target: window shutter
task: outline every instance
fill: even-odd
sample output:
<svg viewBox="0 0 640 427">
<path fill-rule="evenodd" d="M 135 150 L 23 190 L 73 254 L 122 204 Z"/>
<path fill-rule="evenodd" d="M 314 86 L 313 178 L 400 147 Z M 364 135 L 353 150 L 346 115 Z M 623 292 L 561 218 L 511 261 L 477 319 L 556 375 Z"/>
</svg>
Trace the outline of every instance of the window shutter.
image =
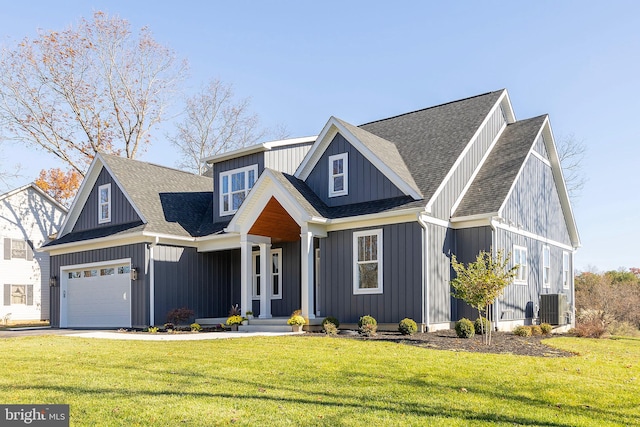
<svg viewBox="0 0 640 427">
<path fill-rule="evenodd" d="M 33 251 L 33 243 L 31 240 L 27 240 L 26 243 L 27 243 L 26 252 L 26 258 L 28 261 L 32 261 L 33 259 L 34 254 Z"/>
<path fill-rule="evenodd" d="M 33 304 L 33 285 L 26 285 L 26 305 L 28 306 L 32 306 Z"/>
<path fill-rule="evenodd" d="M 11 258 L 11 239 L 9 238 L 5 238 L 4 241 L 4 259 L 6 260 L 10 260 Z"/>
<path fill-rule="evenodd" d="M 4 287 L 4 305 L 6 306 L 10 306 L 11 304 L 11 285 L 9 284 L 5 284 Z"/>
</svg>

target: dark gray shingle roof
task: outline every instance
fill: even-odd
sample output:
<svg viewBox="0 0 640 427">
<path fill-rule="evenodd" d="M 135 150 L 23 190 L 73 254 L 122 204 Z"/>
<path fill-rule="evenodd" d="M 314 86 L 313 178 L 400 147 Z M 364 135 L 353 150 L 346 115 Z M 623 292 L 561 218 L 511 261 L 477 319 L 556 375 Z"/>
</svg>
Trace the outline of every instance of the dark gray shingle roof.
<svg viewBox="0 0 640 427">
<path fill-rule="evenodd" d="M 507 197 L 508 193 L 532 146 L 537 135 L 547 115 L 519 121 L 508 125 L 475 178 L 453 216 L 460 217 L 497 212 Z"/>
<path fill-rule="evenodd" d="M 504 91 L 500 90 L 473 97 L 436 106 L 361 125 L 359 127 L 395 144 L 409 171 L 425 198 L 430 199 L 481 124 Z"/>
</svg>

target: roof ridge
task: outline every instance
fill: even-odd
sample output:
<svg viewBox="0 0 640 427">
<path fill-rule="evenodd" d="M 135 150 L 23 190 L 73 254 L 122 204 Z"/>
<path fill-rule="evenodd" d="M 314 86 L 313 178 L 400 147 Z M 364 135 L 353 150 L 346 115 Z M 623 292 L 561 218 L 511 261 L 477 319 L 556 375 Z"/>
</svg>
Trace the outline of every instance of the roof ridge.
<svg viewBox="0 0 640 427">
<path fill-rule="evenodd" d="M 358 125 L 360 127 L 389 120 L 394 119 L 411 114 L 445 106 L 459 102 L 465 101 L 476 98 L 485 96 L 506 90 L 507 89 L 502 89 L 488 92 L 464 98 L 439 104 L 432 106 L 412 111 L 381 119 L 376 120 Z"/>
</svg>

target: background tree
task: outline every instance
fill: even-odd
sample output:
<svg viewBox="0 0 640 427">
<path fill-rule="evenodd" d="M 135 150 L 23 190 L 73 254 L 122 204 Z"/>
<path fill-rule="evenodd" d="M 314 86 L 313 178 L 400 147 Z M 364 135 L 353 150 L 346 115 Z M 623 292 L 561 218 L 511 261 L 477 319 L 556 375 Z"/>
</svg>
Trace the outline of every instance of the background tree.
<svg viewBox="0 0 640 427">
<path fill-rule="evenodd" d="M 566 185 L 570 198 L 575 201 L 579 198 L 586 182 L 586 177 L 583 169 L 582 164 L 586 155 L 587 148 L 583 141 L 576 140 L 575 135 L 571 134 L 566 137 L 559 138 L 557 141 L 557 147 L 559 159 L 562 167 Z"/>
<path fill-rule="evenodd" d="M 286 137 L 286 130 L 283 126 L 272 132 L 259 126 L 259 117 L 250 111 L 250 103 L 248 98 L 236 99 L 232 87 L 216 79 L 209 82 L 201 91 L 186 99 L 185 117 L 177 126 L 176 133 L 168 137 L 171 142 L 178 150 L 181 156 L 178 167 L 200 174 L 206 170 L 201 161 L 205 157 L 255 144 L 268 135 L 276 134 L 277 139 Z"/>
<path fill-rule="evenodd" d="M 0 122 L 9 133 L 11 139 L 41 148 L 54 155 L 82 176 L 97 151 L 107 152 L 132 158 L 149 142 L 151 128 L 163 120 L 166 107 L 185 72 L 186 64 L 177 60 L 173 51 L 155 42 L 148 28 L 141 28 L 137 35 L 132 34 L 129 22 L 116 16 L 112 17 L 102 12 L 96 12 L 91 21 L 83 19 L 77 25 L 62 31 L 40 31 L 34 40 L 25 39 L 10 49 L 3 49 L 0 59 Z"/>
<path fill-rule="evenodd" d="M 458 262 L 456 255 L 452 255 L 452 267 L 456 273 L 456 277 L 450 282 L 455 291 L 451 294 L 456 298 L 461 299 L 471 306 L 477 309 L 481 317 L 483 312 L 488 313 L 489 308 L 496 298 L 502 295 L 504 288 L 515 279 L 518 266 L 508 268 L 510 256 L 504 256 L 503 251 L 499 250 L 495 257 L 489 252 L 482 251 L 476 256 L 476 261 L 466 264 Z M 489 346 L 491 342 L 491 327 L 486 334 L 483 329 L 483 342 Z M 483 328 L 485 322 L 481 322 Z"/>
<path fill-rule="evenodd" d="M 35 182 L 36 185 L 60 203 L 68 207 L 76 193 L 81 181 L 81 175 L 75 170 L 70 168 L 67 172 L 63 172 L 60 168 L 52 168 L 48 170 L 42 170 L 38 178 Z"/>
</svg>

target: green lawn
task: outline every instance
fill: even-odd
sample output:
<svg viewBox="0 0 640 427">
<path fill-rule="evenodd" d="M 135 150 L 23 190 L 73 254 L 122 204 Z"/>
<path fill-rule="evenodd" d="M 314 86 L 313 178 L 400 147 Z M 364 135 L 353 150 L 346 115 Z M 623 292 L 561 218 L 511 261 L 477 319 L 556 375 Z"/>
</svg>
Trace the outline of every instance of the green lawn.
<svg viewBox="0 0 640 427">
<path fill-rule="evenodd" d="M 337 426 L 508 425 L 565 426 L 640 425 L 640 340 L 592 340 L 572 338 L 555 338 L 548 341 L 555 346 L 581 354 L 570 358 L 545 358 L 438 351 L 385 342 L 298 336 L 186 342 L 134 342 L 48 336 L 0 339 L 3 361 L 0 371 L 0 403 L 69 403 L 71 410 L 71 425 L 108 425 L 201 426 L 229 424 L 259 426 L 283 425 L 304 426 L 320 425 Z"/>
</svg>

